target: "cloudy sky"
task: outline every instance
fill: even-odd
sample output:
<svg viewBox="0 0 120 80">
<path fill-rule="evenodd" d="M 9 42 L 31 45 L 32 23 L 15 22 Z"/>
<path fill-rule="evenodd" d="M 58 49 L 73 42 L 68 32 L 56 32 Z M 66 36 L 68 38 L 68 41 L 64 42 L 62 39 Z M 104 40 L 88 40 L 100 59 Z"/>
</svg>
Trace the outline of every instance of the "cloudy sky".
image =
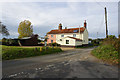
<svg viewBox="0 0 120 80">
<path fill-rule="evenodd" d="M 5 2 L 6 3 L 1 3 L 0 6 L 2 8 L 0 11 L 0 19 L 4 25 L 6 25 L 10 33 L 9 39 L 10 38 L 17 38 L 19 34 L 18 33 L 18 27 L 20 22 L 26 20 L 32 21 L 31 22 L 33 26 L 34 34 L 38 34 L 39 36 L 43 36 L 49 31 L 53 29 L 58 29 L 59 22 L 60 24 L 61 22 L 63 26 L 63 30 L 65 27 L 70 28 L 75 28 L 81 26 L 81 28 L 84 24 L 84 20 L 88 21 L 87 22 L 87 27 L 89 34 L 89 38 L 97 38 L 97 31 L 98 33 L 98 37 L 100 38 L 104 38 L 105 36 L 105 30 L 104 9 L 105 5 L 107 7 L 108 23 L 108 30 L 109 35 L 118 35 L 118 2 L 9 2 L 11 3 Z"/>
</svg>

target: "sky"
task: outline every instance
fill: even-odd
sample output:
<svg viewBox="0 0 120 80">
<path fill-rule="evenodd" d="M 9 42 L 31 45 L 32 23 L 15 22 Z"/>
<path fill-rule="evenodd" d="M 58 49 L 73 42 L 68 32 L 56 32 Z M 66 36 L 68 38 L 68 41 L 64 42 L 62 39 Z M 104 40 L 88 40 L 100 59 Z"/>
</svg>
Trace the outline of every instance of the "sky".
<svg viewBox="0 0 120 80">
<path fill-rule="evenodd" d="M 63 30 L 65 27 L 70 28 L 82 27 L 84 26 L 84 22 L 86 19 L 87 25 L 87 29 L 89 33 L 89 38 L 105 38 L 105 18 L 104 16 L 105 12 L 104 7 L 107 7 L 108 26 L 108 34 L 110 35 L 114 35 L 118 36 L 118 2 L 2 2 L 4 3 L 0 3 L 0 19 L 5 26 L 6 24 L 8 31 L 9 29 L 10 36 L 7 37 L 10 38 L 17 38 L 19 34 L 18 33 L 18 27 L 20 22 L 25 20 L 29 20 L 32 23 L 33 27 L 33 32 L 34 34 L 38 34 L 40 36 L 45 36 L 47 32 L 48 32 L 53 29 L 58 29 L 59 22 L 60 24 L 61 22 L 63 26 Z M 98 32 L 98 36 L 97 34 Z"/>
</svg>

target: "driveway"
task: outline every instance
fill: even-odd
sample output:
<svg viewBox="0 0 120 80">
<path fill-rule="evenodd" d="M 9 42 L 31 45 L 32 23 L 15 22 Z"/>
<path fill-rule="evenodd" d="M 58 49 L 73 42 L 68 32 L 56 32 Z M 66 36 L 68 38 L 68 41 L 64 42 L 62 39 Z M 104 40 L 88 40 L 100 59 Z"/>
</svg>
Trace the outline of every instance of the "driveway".
<svg viewBox="0 0 120 80">
<path fill-rule="evenodd" d="M 3 61 L 2 67 L 3 69 L 3 78 L 37 78 L 117 78 L 118 76 L 118 68 L 115 66 L 110 65 L 103 62 L 99 60 L 90 54 L 91 50 L 93 50 L 93 48 L 79 49 L 72 49 L 74 48 L 64 49 L 63 47 L 64 51 L 65 52 L 62 52 L 54 54 L 40 56 L 27 58 L 21 59 L 11 60 L 7 61 Z"/>
</svg>

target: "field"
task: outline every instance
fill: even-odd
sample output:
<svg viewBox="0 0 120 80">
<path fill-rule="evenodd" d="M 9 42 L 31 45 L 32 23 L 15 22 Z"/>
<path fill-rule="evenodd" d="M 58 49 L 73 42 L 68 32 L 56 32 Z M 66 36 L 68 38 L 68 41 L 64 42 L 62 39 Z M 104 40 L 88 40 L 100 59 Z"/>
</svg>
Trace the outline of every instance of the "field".
<svg viewBox="0 0 120 80">
<path fill-rule="evenodd" d="M 47 48 L 43 47 L 22 47 L 10 46 L 0 46 L 1 47 L 2 47 L 2 60 L 6 60 L 15 59 L 28 57 L 37 56 L 49 54 L 58 53 L 56 52 L 61 52 L 62 51 L 61 48 L 53 47 L 45 47 Z"/>
</svg>

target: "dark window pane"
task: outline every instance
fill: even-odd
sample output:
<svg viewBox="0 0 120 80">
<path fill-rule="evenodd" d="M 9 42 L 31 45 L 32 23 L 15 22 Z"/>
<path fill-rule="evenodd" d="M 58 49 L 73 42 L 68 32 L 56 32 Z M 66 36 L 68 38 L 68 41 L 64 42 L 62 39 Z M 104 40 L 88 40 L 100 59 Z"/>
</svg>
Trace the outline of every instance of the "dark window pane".
<svg viewBox="0 0 120 80">
<path fill-rule="evenodd" d="M 51 43 L 53 43 L 53 40 L 51 40 Z"/>
<path fill-rule="evenodd" d="M 66 44 L 69 44 L 69 40 L 66 40 Z"/>
</svg>

